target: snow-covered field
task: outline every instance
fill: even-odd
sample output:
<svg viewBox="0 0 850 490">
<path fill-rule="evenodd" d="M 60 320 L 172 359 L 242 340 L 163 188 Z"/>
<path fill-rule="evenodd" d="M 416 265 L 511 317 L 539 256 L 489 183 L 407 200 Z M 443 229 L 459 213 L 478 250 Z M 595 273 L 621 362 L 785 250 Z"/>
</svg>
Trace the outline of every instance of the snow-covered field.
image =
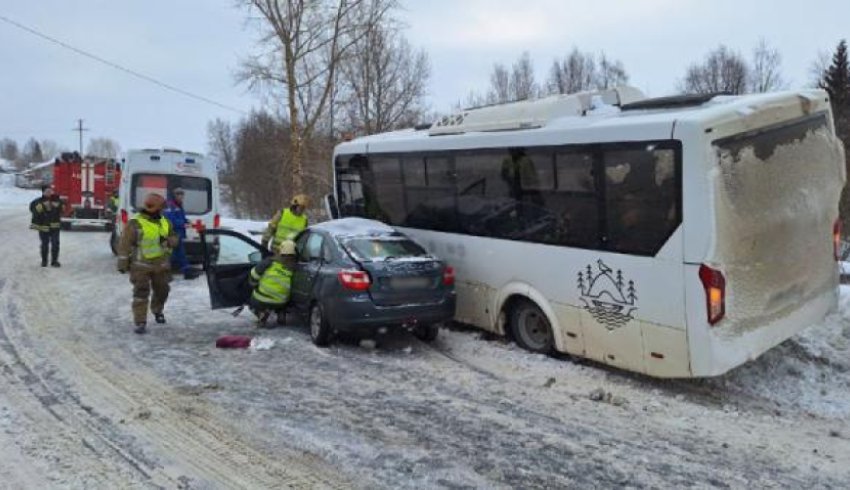
<svg viewBox="0 0 850 490">
<path fill-rule="evenodd" d="M 14 186 L 15 176 L 10 173 L 0 173 L 0 208 L 20 208 L 24 213 L 28 212 L 27 207 L 31 201 L 39 196 L 40 192 L 36 190 L 21 189 Z"/>
<path fill-rule="evenodd" d="M 458 327 L 442 331 L 436 343 L 428 346 L 405 335 L 392 335 L 379 350 L 345 342 L 324 350 L 313 346 L 299 318 L 289 318 L 290 326 L 257 333 L 247 313 L 235 318 L 226 311 L 210 311 L 205 281 L 175 280 L 166 312 L 169 322 L 141 338 L 131 333 L 128 277 L 117 274 L 104 232 L 63 232 L 61 269 L 38 268 L 35 234 L 27 230 L 26 208 L 14 204 L 0 211 L 0 255 L 15 259 L 0 261 L 0 488 L 276 488 L 280 487 L 397 488 L 752 488 L 771 487 L 846 488 L 850 475 L 850 288 L 842 289 L 840 311 L 756 360 L 718 379 L 659 381 L 583 361 L 532 355 L 509 343 Z M 214 348 L 215 338 L 225 334 L 259 335 L 275 343 L 270 350 L 227 351 Z M 245 232 L 262 231 L 265 223 L 225 220 L 222 225 Z M 0 201 L 13 196 L 0 189 Z"/>
</svg>

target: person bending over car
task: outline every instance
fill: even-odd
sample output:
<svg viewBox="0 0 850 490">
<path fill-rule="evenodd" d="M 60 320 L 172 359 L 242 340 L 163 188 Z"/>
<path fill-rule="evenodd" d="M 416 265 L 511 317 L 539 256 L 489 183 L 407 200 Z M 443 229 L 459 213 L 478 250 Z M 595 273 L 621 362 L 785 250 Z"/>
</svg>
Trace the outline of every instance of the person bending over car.
<svg viewBox="0 0 850 490">
<path fill-rule="evenodd" d="M 277 316 L 277 323 L 281 325 L 285 324 L 285 310 L 290 298 L 291 281 L 295 264 L 296 247 L 294 241 L 286 240 L 281 242 L 275 251 L 274 255 L 263 260 L 252 269 L 250 275 L 250 282 L 253 288 L 253 292 L 249 302 L 250 309 L 258 317 L 258 326 L 264 327 L 271 313 L 275 312 Z"/>
</svg>

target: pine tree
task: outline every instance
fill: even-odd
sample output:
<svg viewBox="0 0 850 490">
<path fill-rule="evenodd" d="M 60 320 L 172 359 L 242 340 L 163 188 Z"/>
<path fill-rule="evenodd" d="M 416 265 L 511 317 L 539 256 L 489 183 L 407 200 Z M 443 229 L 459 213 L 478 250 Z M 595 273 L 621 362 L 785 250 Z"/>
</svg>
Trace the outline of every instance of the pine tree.
<svg viewBox="0 0 850 490">
<path fill-rule="evenodd" d="M 582 272 L 578 272 L 578 286 L 581 293 L 584 294 L 584 288 L 585 290 L 584 283 L 584 278 Z"/>
<path fill-rule="evenodd" d="M 630 280 L 628 284 L 628 298 L 630 302 L 630 304 L 634 304 L 637 299 L 635 286 L 633 281 Z"/>
<path fill-rule="evenodd" d="M 850 148 L 850 60 L 848 60 L 848 49 L 846 40 L 841 40 L 832 59 L 832 63 L 825 70 L 819 83 L 820 88 L 826 90 L 829 95 L 832 105 L 835 124 L 836 134 L 843 142 L 846 148 Z M 841 197 L 839 209 L 845 231 L 850 225 L 850 191 L 846 186 Z M 848 152 L 847 168 L 850 172 L 850 152 Z"/>
<path fill-rule="evenodd" d="M 828 92 L 832 103 L 837 133 L 847 146 L 850 141 L 850 60 L 848 60 L 848 50 L 846 40 L 841 40 L 833 56 L 831 65 L 825 71 L 818 85 Z"/>
</svg>

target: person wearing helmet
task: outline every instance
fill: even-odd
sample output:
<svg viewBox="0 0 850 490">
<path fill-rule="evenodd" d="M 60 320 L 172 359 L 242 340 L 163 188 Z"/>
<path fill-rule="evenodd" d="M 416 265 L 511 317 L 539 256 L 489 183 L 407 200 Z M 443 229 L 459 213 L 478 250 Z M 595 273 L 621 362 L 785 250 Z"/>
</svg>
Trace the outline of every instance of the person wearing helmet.
<svg viewBox="0 0 850 490">
<path fill-rule="evenodd" d="M 285 240 L 275 249 L 275 254 L 263 260 L 252 269 L 250 275 L 250 282 L 253 288 L 253 292 L 249 302 L 250 309 L 257 316 L 259 326 L 264 327 L 272 311 L 277 313 L 278 324 L 285 325 L 285 310 L 290 298 L 291 281 L 296 262 L 296 247 L 294 242 L 290 240 Z"/>
<path fill-rule="evenodd" d="M 269 221 L 267 228 L 264 233 L 261 242 L 264 248 L 268 248 L 269 241 L 272 243 L 272 250 L 275 250 L 284 240 L 294 240 L 298 234 L 308 226 L 308 219 L 306 215 L 306 211 L 309 204 L 309 200 L 307 196 L 303 194 L 299 194 L 292 198 L 290 207 L 284 209 L 276 213 L 273 218 Z"/>
<path fill-rule="evenodd" d="M 170 260 L 171 250 L 180 243 L 176 232 L 170 222 L 161 214 L 166 202 L 162 195 L 155 193 L 150 193 L 145 197 L 141 211 L 130 220 L 121 235 L 118 248 L 118 271 L 122 273 L 130 272 L 130 280 L 133 286 L 132 311 L 136 334 L 146 334 L 146 328 L 149 303 L 156 322 L 160 324 L 166 323 L 163 311 L 170 290 L 171 272 Z"/>
</svg>

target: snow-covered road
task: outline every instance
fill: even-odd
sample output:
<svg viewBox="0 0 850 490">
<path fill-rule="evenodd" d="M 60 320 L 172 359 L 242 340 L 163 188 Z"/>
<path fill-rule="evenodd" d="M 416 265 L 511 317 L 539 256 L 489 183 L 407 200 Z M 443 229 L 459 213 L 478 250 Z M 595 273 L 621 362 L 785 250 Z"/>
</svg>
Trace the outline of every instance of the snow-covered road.
<svg viewBox="0 0 850 490">
<path fill-rule="evenodd" d="M 214 349 L 215 338 L 223 334 L 255 334 L 248 317 L 210 311 L 205 282 L 175 280 L 166 313 L 170 322 L 143 337 L 131 334 L 128 278 L 116 273 L 104 232 L 67 232 L 62 235 L 62 269 L 38 268 L 37 237 L 28 231 L 25 209 L 0 209 L 0 479 L 0 488 L 113 488 L 133 486 L 202 488 L 343 487 L 373 488 L 740 487 L 757 486 L 843 488 L 850 479 L 850 323 L 841 315 L 720 380 L 658 381 L 593 365 L 531 355 L 502 342 L 479 339 L 479 334 L 460 330 L 444 331 L 433 347 L 400 335 L 376 351 L 354 345 L 314 348 L 304 327 L 288 327 L 261 332 L 277 344 L 269 351 L 227 351 Z M 844 295 L 842 313 L 850 316 L 850 296 Z"/>
</svg>

